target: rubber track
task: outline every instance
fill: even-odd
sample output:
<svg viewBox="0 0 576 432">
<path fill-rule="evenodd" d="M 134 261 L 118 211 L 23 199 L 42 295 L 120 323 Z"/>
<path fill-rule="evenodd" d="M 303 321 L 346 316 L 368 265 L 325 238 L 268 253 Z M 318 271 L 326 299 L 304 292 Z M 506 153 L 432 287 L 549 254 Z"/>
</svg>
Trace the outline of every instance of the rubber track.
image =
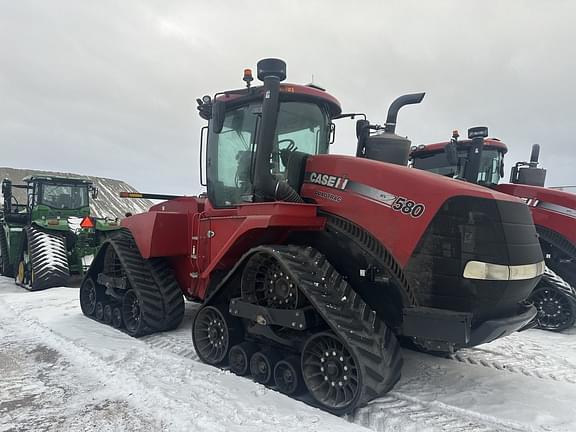
<svg viewBox="0 0 576 432">
<path fill-rule="evenodd" d="M 28 242 L 28 249 L 32 270 L 34 274 L 34 280 L 30 287 L 25 288 L 32 290 L 37 290 L 66 285 L 70 276 L 67 256 L 66 241 L 64 237 L 56 234 L 41 231 L 33 226 L 28 226 L 24 228 Z"/>
<path fill-rule="evenodd" d="M 184 308 L 182 293 L 171 271 L 163 260 L 145 260 L 140 253 L 134 239 L 129 231 L 123 230 L 107 240 L 108 246 L 113 248 L 125 272 L 131 287 L 140 296 L 142 315 L 144 327 L 136 337 L 173 328 L 179 324 L 183 318 Z"/>
<path fill-rule="evenodd" d="M 543 240 L 549 243 L 553 246 L 559 249 L 567 255 L 572 258 L 576 258 L 576 245 L 573 244 L 562 235 L 554 231 L 542 226 L 537 226 L 536 228 L 539 235 Z"/>
<path fill-rule="evenodd" d="M 400 347 L 394 334 L 377 316 L 326 259 L 321 253 L 311 247 L 291 246 L 258 247 L 259 251 L 266 250 L 275 257 L 297 283 L 300 289 L 337 336 L 346 343 L 348 349 L 354 353 L 359 362 L 359 367 L 364 378 L 364 386 L 356 405 L 360 406 L 390 390 L 399 379 L 402 365 Z"/>
<path fill-rule="evenodd" d="M 11 265 L 10 265 L 8 245 L 7 244 L 4 226 L 0 224 L 0 274 L 4 276 L 11 277 L 13 276 L 13 270 Z"/>
</svg>

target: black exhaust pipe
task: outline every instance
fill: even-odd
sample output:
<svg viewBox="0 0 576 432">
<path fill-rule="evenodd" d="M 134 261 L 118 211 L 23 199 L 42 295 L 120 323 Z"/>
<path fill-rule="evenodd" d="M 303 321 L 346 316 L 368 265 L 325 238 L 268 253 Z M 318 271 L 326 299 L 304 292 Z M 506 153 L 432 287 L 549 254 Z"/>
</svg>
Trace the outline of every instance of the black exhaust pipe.
<svg viewBox="0 0 576 432">
<path fill-rule="evenodd" d="M 531 151 L 530 160 L 530 167 L 536 168 L 538 165 L 539 161 L 540 145 L 535 143 L 532 147 Z"/>
<path fill-rule="evenodd" d="M 262 119 L 258 138 L 254 168 L 254 200 L 258 202 L 273 200 L 277 200 L 297 202 L 302 202 L 300 196 L 286 183 L 277 181 L 270 172 L 270 160 L 273 149 L 273 144 L 275 140 L 279 106 L 279 94 L 280 82 L 286 78 L 286 63 L 279 59 L 270 58 L 261 60 L 257 63 L 257 76 L 263 83 L 263 88 L 264 95 L 262 107 Z"/>
<path fill-rule="evenodd" d="M 407 94 L 399 97 L 393 101 L 389 108 L 386 121 L 385 128 L 385 132 L 394 133 L 396 125 L 398 113 L 401 108 L 406 105 L 413 104 L 417 104 L 421 102 L 425 95 L 424 91 L 421 93 Z"/>
</svg>

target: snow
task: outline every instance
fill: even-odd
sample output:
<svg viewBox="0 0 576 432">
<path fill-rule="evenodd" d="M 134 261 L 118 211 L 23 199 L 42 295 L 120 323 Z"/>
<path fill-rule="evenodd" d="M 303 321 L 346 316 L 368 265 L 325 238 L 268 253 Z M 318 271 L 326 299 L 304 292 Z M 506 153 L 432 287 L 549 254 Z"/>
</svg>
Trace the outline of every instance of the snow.
<svg viewBox="0 0 576 432">
<path fill-rule="evenodd" d="M 563 334 L 529 330 L 474 349 L 464 350 L 449 360 L 404 350 L 403 376 L 393 391 L 344 418 L 333 416 L 250 381 L 199 362 L 191 344 L 190 327 L 197 305 L 188 302 L 184 322 L 178 330 L 136 339 L 84 317 L 79 309 L 77 288 L 58 288 L 37 292 L 29 292 L 15 286 L 10 279 L 0 277 L 0 430 L 79 430 L 254 431 L 357 431 L 370 429 L 379 431 L 576 431 L 576 329 Z"/>
</svg>

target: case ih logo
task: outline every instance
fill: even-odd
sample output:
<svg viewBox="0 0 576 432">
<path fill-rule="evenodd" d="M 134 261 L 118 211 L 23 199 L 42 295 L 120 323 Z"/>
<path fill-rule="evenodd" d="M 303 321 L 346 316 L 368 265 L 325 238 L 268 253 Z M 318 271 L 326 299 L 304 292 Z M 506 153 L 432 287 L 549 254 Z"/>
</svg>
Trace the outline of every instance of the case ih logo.
<svg viewBox="0 0 576 432">
<path fill-rule="evenodd" d="M 410 216 L 414 218 L 418 218 L 423 215 L 426 209 L 425 204 L 416 202 L 405 197 L 393 194 L 362 183 L 352 181 L 347 178 L 314 172 L 306 172 L 305 177 L 305 183 L 310 183 L 348 192 L 354 193 L 379 202 L 385 206 L 399 213 Z M 342 202 L 341 196 L 315 190 L 314 195 L 336 202 Z"/>
<path fill-rule="evenodd" d="M 337 189 L 344 190 L 349 180 L 346 178 L 325 174 L 313 172 L 310 172 L 306 174 L 305 181 L 311 183 L 319 184 L 325 186 Z"/>
</svg>

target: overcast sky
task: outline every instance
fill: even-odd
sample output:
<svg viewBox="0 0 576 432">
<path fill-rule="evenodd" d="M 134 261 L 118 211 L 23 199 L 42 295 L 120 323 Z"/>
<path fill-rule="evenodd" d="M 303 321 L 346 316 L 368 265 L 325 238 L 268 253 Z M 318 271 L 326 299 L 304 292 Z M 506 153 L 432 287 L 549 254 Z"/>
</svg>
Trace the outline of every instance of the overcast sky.
<svg viewBox="0 0 576 432">
<path fill-rule="evenodd" d="M 383 123 L 389 103 L 400 94 L 417 91 L 427 92 L 422 104 L 405 108 L 399 116 L 398 133 L 409 136 L 415 144 L 448 140 L 451 130 L 486 124 L 491 134 L 508 143 L 507 173 L 515 160 L 527 160 L 532 143 L 542 144 L 541 160 L 548 171 L 547 185 L 576 184 L 575 120 L 576 116 L 576 1 L 455 1 L 239 1 L 159 1 L 0 0 L 0 166 L 66 171 L 119 178 L 143 191 L 192 194 L 201 190 L 198 180 L 199 129 L 203 124 L 195 108 L 196 97 L 242 86 L 242 71 L 264 57 L 280 57 L 287 62 L 288 82 L 305 83 L 313 80 L 340 99 L 345 111 L 364 111 L 374 123 Z M 337 141 L 331 151 L 352 155 L 355 145 L 352 121 L 341 120 L 337 126 Z"/>
</svg>

